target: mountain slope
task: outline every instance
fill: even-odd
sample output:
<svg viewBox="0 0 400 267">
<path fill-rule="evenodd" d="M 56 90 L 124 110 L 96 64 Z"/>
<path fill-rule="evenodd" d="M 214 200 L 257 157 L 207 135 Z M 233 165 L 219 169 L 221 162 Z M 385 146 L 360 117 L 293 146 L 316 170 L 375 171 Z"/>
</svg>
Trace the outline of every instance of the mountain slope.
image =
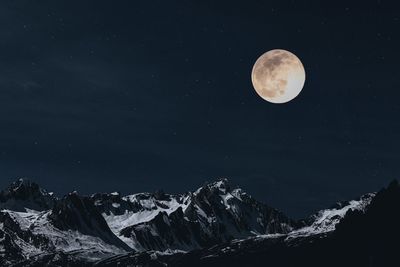
<svg viewBox="0 0 400 267">
<path fill-rule="evenodd" d="M 0 265 L 5 266 L 28 260 L 24 266 L 28 264 L 31 257 L 52 258 L 56 255 L 58 259 L 63 254 L 72 262 L 71 258 L 82 259 L 86 262 L 94 261 L 117 254 L 124 253 L 131 250 L 128 246 L 114 235 L 101 215 L 97 210 L 89 198 L 80 197 L 76 194 L 70 194 L 62 199 L 54 198 L 36 184 L 21 180 L 14 183 L 2 194 L 3 198 L 2 207 L 0 214 Z M 22 208 L 26 203 L 29 208 Z"/>
<path fill-rule="evenodd" d="M 376 193 L 368 193 L 355 200 L 348 201 L 344 202 L 339 202 L 334 206 L 328 209 L 321 210 L 311 216 L 305 220 L 306 226 L 300 228 L 293 231 L 288 234 L 288 239 L 294 238 L 328 233 L 334 231 L 337 224 L 346 216 L 347 212 L 352 211 L 357 211 L 364 212 L 374 197 Z"/>
<path fill-rule="evenodd" d="M 386 188 L 375 194 L 367 194 L 355 201 L 351 201 L 333 209 L 321 211 L 317 215 L 338 213 L 342 216 L 340 220 L 330 220 L 336 227 L 323 228 L 327 231 L 312 231 L 306 235 L 294 235 L 290 233 L 286 235 L 268 235 L 253 237 L 242 240 L 236 240 L 215 246 L 186 253 L 177 253 L 169 255 L 154 255 L 147 251 L 147 256 L 135 254 L 131 255 L 126 255 L 116 261 L 107 260 L 99 262 L 97 266 L 112 266 L 116 263 L 125 264 L 139 262 L 144 266 L 157 266 L 161 264 L 168 266 L 293 266 L 372 266 L 376 267 L 387 266 L 399 266 L 400 261 L 397 255 L 398 246 L 400 238 L 400 186 L 395 180 Z M 316 220 L 311 225 L 320 222 L 321 216 L 317 216 Z M 343 209 L 347 210 L 343 216 Z"/>
<path fill-rule="evenodd" d="M 73 192 L 60 199 L 28 180 L 18 180 L 0 193 L 0 266 L 93 266 L 129 266 L 263 266 L 267 265 L 276 266 L 391 266 L 400 235 L 400 188 L 397 182 L 390 183 L 389 187 L 377 193 L 366 194 L 355 200 L 340 202 L 331 208 L 322 210 L 301 221 L 294 221 L 278 211 L 256 200 L 239 188 L 232 188 L 226 178 L 207 184 L 192 192 L 173 195 L 161 192 L 144 193 L 122 196 L 118 193 L 98 193 L 88 197 Z"/>
<path fill-rule="evenodd" d="M 130 250 L 128 246 L 115 236 L 110 229 L 108 225 L 100 213 L 98 212 L 93 203 L 88 197 L 81 197 L 75 192 L 69 194 L 64 198 L 56 203 L 54 207 L 47 217 L 54 226 L 59 229 L 65 231 L 77 231 L 82 234 L 99 238 L 107 243 L 124 249 L 128 251 Z"/>
<path fill-rule="evenodd" d="M 287 233 L 298 227 L 295 221 L 289 219 L 284 214 L 257 201 L 240 189 L 232 189 L 225 178 L 212 183 L 208 184 L 195 191 L 179 195 L 170 195 L 159 192 L 154 194 L 144 193 L 121 197 L 116 193 L 104 195 L 97 194 L 92 196 L 94 202 L 109 224 L 114 233 L 133 248 L 140 251 L 147 250 L 160 250 L 175 249 L 188 251 L 194 249 L 213 245 L 237 238 L 243 238 L 260 234 L 277 233 Z"/>
<path fill-rule="evenodd" d="M 79 196 L 75 191 L 59 199 L 30 181 L 19 179 L 6 190 L 1 192 L 0 235 L 0 253 L 4 264 L 22 262 L 31 264 L 28 259 L 36 258 L 37 262 L 44 263 L 48 260 L 52 262 L 65 260 L 88 263 L 115 255 L 123 254 L 132 250 L 139 251 L 155 250 L 164 251 L 188 251 L 213 245 L 234 239 L 269 233 L 286 233 L 296 228 L 296 222 L 288 218 L 280 212 L 257 201 L 239 189 L 231 189 L 227 180 L 223 179 L 206 185 L 193 192 L 176 195 L 166 194 L 162 192 L 133 194 L 123 197 L 117 193 L 103 194 L 95 194 L 90 197 Z"/>
</svg>

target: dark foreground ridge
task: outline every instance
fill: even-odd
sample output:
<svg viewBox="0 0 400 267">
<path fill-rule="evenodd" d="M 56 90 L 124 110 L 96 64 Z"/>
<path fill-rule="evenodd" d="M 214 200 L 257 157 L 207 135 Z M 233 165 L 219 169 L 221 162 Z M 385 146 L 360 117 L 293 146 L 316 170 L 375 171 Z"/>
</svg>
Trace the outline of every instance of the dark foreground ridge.
<svg viewBox="0 0 400 267">
<path fill-rule="evenodd" d="M 160 191 L 153 193 L 142 193 L 122 196 L 118 193 L 100 193 L 89 196 L 81 196 L 75 192 L 59 199 L 35 183 L 20 178 L 0 193 L 0 266 L 218 266 L 400 266 L 400 261 L 396 254 L 400 240 L 400 187 L 396 180 L 377 193 L 366 194 L 354 200 L 337 203 L 334 207 L 320 211 L 300 221 L 293 220 L 277 210 L 256 200 L 239 188 L 233 188 L 225 178 L 208 184 L 192 192 L 174 195 Z"/>
</svg>

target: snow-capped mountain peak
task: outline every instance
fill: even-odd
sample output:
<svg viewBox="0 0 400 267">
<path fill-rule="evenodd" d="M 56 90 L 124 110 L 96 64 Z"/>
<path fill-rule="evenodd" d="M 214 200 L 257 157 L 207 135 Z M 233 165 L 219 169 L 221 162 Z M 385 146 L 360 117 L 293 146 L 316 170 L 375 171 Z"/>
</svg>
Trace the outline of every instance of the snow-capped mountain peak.
<svg viewBox="0 0 400 267">
<path fill-rule="evenodd" d="M 122 197 L 116 194 L 94 194 L 92 198 L 96 206 L 100 210 L 113 232 L 133 248 L 137 250 L 153 249 L 162 250 L 170 249 L 189 250 L 210 244 L 214 244 L 226 240 L 254 235 L 258 233 L 286 233 L 295 227 L 295 223 L 279 212 L 255 200 L 240 189 L 231 189 L 228 179 L 220 179 L 214 182 L 206 184 L 193 192 L 175 195 L 167 194 L 161 191 L 154 193 L 140 193 Z"/>
<path fill-rule="evenodd" d="M 243 244 L 266 244 L 283 241 L 293 245 L 310 238 L 328 236 L 346 216 L 349 211 L 365 212 L 376 194 L 367 194 L 356 200 L 337 203 L 334 207 L 322 210 L 311 216 L 306 220 L 298 222 L 287 217 L 282 213 L 256 200 L 240 188 L 232 188 L 227 179 L 220 179 L 214 182 L 208 183 L 194 191 L 181 194 L 168 194 L 162 191 L 151 193 L 139 193 L 122 196 L 119 192 L 107 193 L 97 193 L 88 197 L 79 195 L 75 190 L 59 200 L 36 184 L 26 180 L 18 180 L 0 193 L 0 265 L 14 261 L 26 261 L 30 258 L 54 257 L 63 261 L 94 261 L 124 254 L 132 250 L 138 252 L 151 250 L 171 253 L 171 251 L 191 251 L 225 243 L 238 248 Z"/>
</svg>

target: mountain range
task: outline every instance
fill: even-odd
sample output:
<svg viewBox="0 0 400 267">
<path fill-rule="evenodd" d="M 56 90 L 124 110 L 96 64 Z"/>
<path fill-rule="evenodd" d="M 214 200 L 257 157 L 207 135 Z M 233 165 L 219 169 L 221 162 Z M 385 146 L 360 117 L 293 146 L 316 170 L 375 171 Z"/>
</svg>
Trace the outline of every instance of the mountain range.
<svg viewBox="0 0 400 267">
<path fill-rule="evenodd" d="M 90 196 L 83 196 L 74 191 L 60 198 L 42 188 L 37 184 L 26 179 L 18 179 L 0 193 L 0 266 L 234 266 L 400 266 L 396 253 L 400 243 L 400 188 L 396 180 L 387 187 L 376 193 L 369 193 L 349 201 L 339 202 L 304 219 L 295 221 L 276 209 L 256 200 L 240 188 L 232 187 L 227 179 L 221 179 L 203 186 L 194 191 L 181 194 L 169 194 L 159 191 L 152 193 L 140 193 L 123 196 L 119 193 L 97 193 Z"/>
</svg>

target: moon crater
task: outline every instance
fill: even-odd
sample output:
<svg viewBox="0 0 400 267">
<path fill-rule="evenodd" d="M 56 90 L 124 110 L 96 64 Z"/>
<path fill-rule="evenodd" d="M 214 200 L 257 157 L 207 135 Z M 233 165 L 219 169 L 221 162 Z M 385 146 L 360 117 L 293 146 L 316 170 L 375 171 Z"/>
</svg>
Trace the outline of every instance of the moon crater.
<svg viewBox="0 0 400 267">
<path fill-rule="evenodd" d="M 260 56 L 254 65 L 252 72 L 252 81 L 254 88 L 260 97 L 272 103 L 285 103 L 295 98 L 299 94 L 303 87 L 305 80 L 305 73 L 303 65 L 297 56 L 288 51 L 280 49 L 276 49 L 267 52 Z"/>
</svg>

